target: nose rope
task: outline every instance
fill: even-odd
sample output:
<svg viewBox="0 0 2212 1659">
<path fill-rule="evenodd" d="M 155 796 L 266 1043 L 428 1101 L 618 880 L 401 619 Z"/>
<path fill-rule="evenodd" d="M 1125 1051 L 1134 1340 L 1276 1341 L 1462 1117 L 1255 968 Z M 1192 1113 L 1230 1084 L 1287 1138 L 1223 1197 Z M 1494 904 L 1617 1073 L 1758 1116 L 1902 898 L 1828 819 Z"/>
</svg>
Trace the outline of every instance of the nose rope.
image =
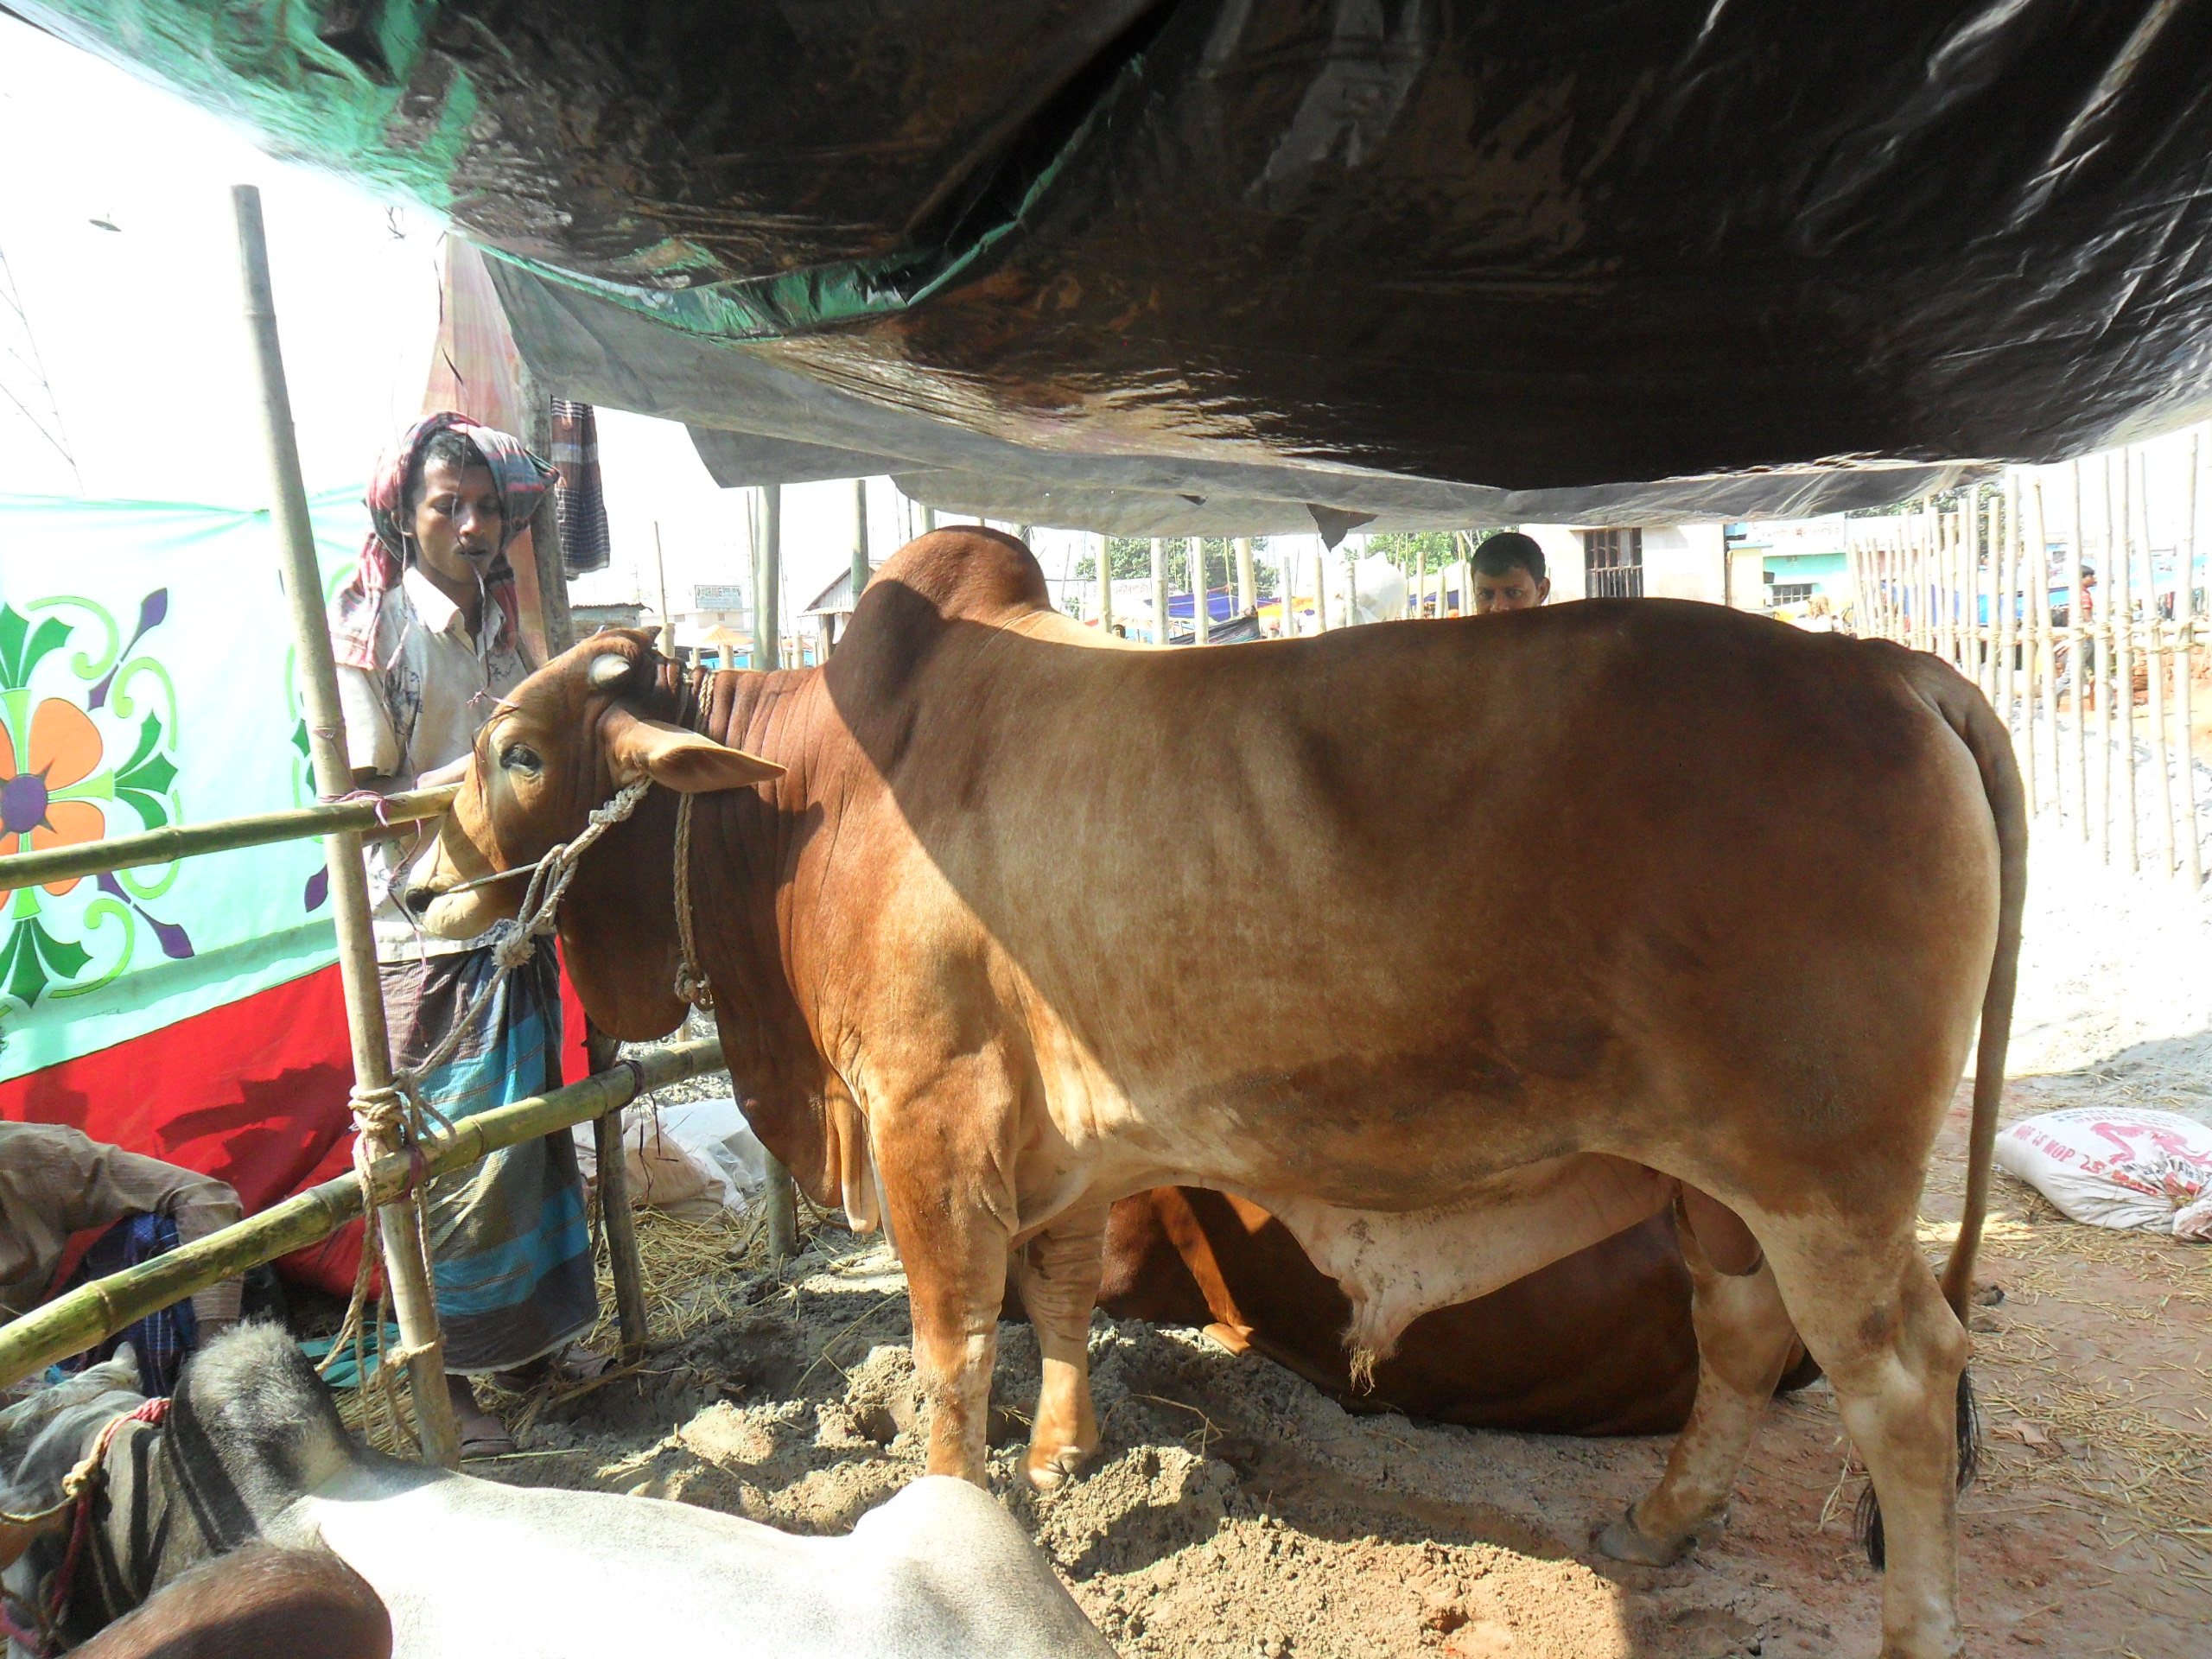
<svg viewBox="0 0 2212 1659">
<path fill-rule="evenodd" d="M 356 1087 L 349 1103 L 356 1134 L 352 1159 L 366 1219 L 377 1212 L 369 1148 L 372 1142 L 393 1142 L 407 1149 L 414 1160 L 407 1185 L 396 1202 L 405 1201 L 426 1257 L 429 1254 L 419 1147 L 429 1120 L 449 1132 L 454 1124 L 423 1097 L 422 1082 L 445 1065 L 514 970 L 534 956 L 537 939 L 555 931 L 556 914 L 583 855 L 608 829 L 629 818 L 652 784 L 650 777 L 626 785 L 588 815 L 587 825 L 571 842 L 553 847 L 531 868 L 531 879 L 515 919 L 496 922 L 490 931 L 493 971 L 437 1046 L 414 1066 L 396 1069 L 390 1086 L 372 1090 Z M 359 1266 L 345 1320 L 318 1370 L 324 1373 L 350 1350 L 365 1391 L 369 1383 L 364 1317 L 381 1254 L 380 1229 L 372 1222 L 365 1225 Z M 394 1371 L 438 1346 L 436 1343 L 387 1351 L 383 1338 L 390 1295 L 389 1275 L 384 1275 L 375 1320 L 376 1379 L 394 1436 L 404 1440 L 391 1380 Z"/>
</svg>

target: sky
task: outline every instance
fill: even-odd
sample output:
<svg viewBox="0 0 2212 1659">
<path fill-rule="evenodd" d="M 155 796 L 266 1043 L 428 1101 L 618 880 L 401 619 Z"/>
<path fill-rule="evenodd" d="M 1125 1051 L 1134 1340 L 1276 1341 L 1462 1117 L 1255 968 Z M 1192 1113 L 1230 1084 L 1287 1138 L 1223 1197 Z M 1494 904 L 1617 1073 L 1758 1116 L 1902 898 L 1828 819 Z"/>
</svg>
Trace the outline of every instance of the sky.
<svg viewBox="0 0 2212 1659">
<path fill-rule="evenodd" d="M 278 317 L 303 472 L 310 491 L 363 484 L 379 454 L 420 412 L 435 330 L 442 221 L 424 209 L 379 200 L 339 176 L 263 156 L 240 130 L 90 54 L 2 15 L 0 18 L 0 388 L 29 410 L 0 397 L 0 493 L 264 506 L 268 490 L 238 284 L 231 186 L 247 181 L 261 188 Z M 749 493 L 715 487 L 680 425 L 609 410 L 600 411 L 602 468 L 613 550 L 611 570 L 573 584 L 578 602 L 658 599 L 657 525 L 675 608 L 685 608 L 690 586 L 750 579 Z M 853 542 L 853 486 L 840 481 L 786 487 L 784 507 L 786 617 L 849 567 Z M 887 479 L 870 483 L 871 550 L 879 561 L 903 542 L 913 522 Z M 1081 538 L 1048 532 L 1036 538 L 1049 577 L 1070 568 Z M 10 276 L 22 317 L 8 304 Z"/>
</svg>

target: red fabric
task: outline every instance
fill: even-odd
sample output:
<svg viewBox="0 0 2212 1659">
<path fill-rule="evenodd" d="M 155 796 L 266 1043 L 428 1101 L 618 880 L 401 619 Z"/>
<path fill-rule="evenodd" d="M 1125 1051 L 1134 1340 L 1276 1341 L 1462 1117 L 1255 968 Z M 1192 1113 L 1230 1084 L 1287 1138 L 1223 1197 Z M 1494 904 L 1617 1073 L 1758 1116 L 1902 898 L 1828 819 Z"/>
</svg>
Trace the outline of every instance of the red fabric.
<svg viewBox="0 0 2212 1659">
<path fill-rule="evenodd" d="M 353 1066 L 339 976 L 334 966 L 116 1046 L 0 1084 L 0 1119 L 73 1125 L 97 1140 L 222 1179 L 236 1190 L 248 1215 L 350 1168 L 350 1122 L 346 1106 Z M 279 1261 L 285 1274 L 342 1294 L 351 1291 L 361 1232 L 358 1221 L 321 1244 Z"/>
<path fill-rule="evenodd" d="M 104 1050 L 0 1084 L 0 1120 L 70 1124 L 99 1141 L 221 1179 L 235 1189 L 248 1216 L 351 1169 L 352 1136 L 347 1103 L 353 1070 L 340 976 L 335 966 Z M 361 1247 L 362 1224 L 357 1219 L 321 1243 L 277 1260 L 283 1275 L 344 1296 L 351 1294 Z M 588 1076 L 583 1008 L 564 970 L 560 980 L 564 1034 L 559 1054 L 563 1081 Z M 56 1275 L 66 1278 L 76 1254 Z"/>
<path fill-rule="evenodd" d="M 560 1050 L 561 1077 L 563 1083 L 581 1081 L 592 1074 L 588 1057 L 586 1014 L 563 963 L 560 981 L 560 997 L 563 1017 L 563 1039 Z"/>
</svg>

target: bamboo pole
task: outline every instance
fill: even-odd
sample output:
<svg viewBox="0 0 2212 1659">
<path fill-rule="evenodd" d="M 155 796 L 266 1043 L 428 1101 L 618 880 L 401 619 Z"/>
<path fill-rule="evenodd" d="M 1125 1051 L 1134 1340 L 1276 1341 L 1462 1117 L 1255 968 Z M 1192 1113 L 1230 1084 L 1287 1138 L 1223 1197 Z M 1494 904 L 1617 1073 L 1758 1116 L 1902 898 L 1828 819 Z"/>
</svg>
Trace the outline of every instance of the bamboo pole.
<svg viewBox="0 0 2212 1659">
<path fill-rule="evenodd" d="M 2102 862 L 2111 862 L 2113 775 L 2111 664 L 2113 642 L 2111 632 L 2115 583 L 2112 555 L 2113 536 L 2112 468 L 2109 453 L 2101 457 L 2101 538 L 2099 557 L 2099 593 L 2093 649 L 2095 660 L 2095 690 L 2101 749 L 2099 850 Z"/>
<path fill-rule="evenodd" d="M 2112 561 L 2119 579 L 2119 596 L 2111 608 L 2111 625 L 2116 633 L 2118 683 L 2116 697 L 2126 795 L 2125 845 L 2131 872 L 2140 874 L 2139 789 L 2134 686 L 2136 624 L 2134 612 L 2133 575 L 2137 540 L 2134 531 L 2133 451 L 2122 449 L 2117 456 L 2120 489 Z"/>
<path fill-rule="evenodd" d="M 2177 611 L 2179 617 L 2180 664 L 2177 701 L 2179 723 L 2184 835 L 2183 863 L 2191 895 L 2201 889 L 2202 874 L 2197 817 L 2192 708 L 2196 624 L 2196 569 L 2199 541 L 2198 516 L 2208 493 L 2202 487 L 2200 468 L 2211 455 L 2202 443 L 2201 431 L 2191 435 L 2185 493 L 2182 566 L 2177 588 Z"/>
<path fill-rule="evenodd" d="M 104 841 L 0 856 L 0 893 L 26 887 L 174 861 L 180 859 L 308 838 L 342 830 L 361 834 L 387 824 L 413 823 L 443 815 L 459 789 L 458 784 L 395 794 L 378 801 L 345 801 L 189 825 L 178 825 Z"/>
<path fill-rule="evenodd" d="M 1278 575 L 1278 596 L 1281 611 L 1279 638 L 1295 638 L 1295 575 L 1298 558 L 1294 552 L 1285 554 L 1281 560 Z"/>
<path fill-rule="evenodd" d="M 2085 573 L 2086 536 L 2084 527 L 2085 509 L 2082 464 L 2078 459 L 2070 463 L 2068 473 L 2069 512 L 2068 551 L 2069 675 L 2072 691 L 2073 740 L 2080 835 L 2086 845 L 2091 836 L 2086 692 L 2089 679 L 2091 644 L 2086 612 L 2087 593 Z"/>
<path fill-rule="evenodd" d="M 251 1268 L 326 1239 L 361 1213 L 360 1181 L 351 1173 L 309 1189 L 258 1214 L 144 1262 L 79 1287 L 0 1328 L 0 1389 L 60 1360 L 84 1351 L 138 1319 Z M 722 1069 L 719 1040 L 709 1038 L 677 1042 L 570 1085 L 472 1116 L 445 1133 L 427 1136 L 410 1154 L 382 1155 L 370 1167 L 371 1185 L 378 1205 L 396 1206 L 415 1178 L 425 1180 L 469 1166 L 492 1152 L 563 1130 L 622 1106 L 642 1092 Z"/>
<path fill-rule="evenodd" d="M 303 688 L 310 752 L 320 793 L 334 801 L 353 787 L 317 560 L 300 468 L 270 286 L 258 189 L 242 184 L 232 190 L 249 326 L 258 384 L 275 519 Z M 393 1082 L 359 833 L 340 829 L 327 835 L 326 855 L 339 960 L 355 1071 L 353 1101 L 388 1096 Z M 378 1217 L 388 1281 L 404 1345 L 410 1351 L 409 1372 L 420 1448 L 428 1461 L 450 1468 L 458 1461 L 458 1439 L 445 1380 L 435 1300 L 411 1204 L 385 1206 Z M 400 1150 L 394 1136 L 362 1133 L 371 1156 L 385 1156 Z"/>
<path fill-rule="evenodd" d="M 769 484 L 761 487 L 763 534 L 758 564 L 758 585 L 755 599 L 756 632 L 753 667 L 774 669 L 783 666 L 781 619 L 782 540 L 781 485 Z"/>
<path fill-rule="evenodd" d="M 1328 619 L 1326 567 L 1326 549 L 1318 543 L 1313 557 L 1314 597 L 1317 621 L 1317 632 L 1326 632 L 1330 626 Z"/>
<path fill-rule="evenodd" d="M 1234 543 L 1236 579 L 1237 589 L 1237 609 L 1240 615 L 1255 612 L 1258 602 L 1258 591 L 1255 565 L 1253 537 L 1236 537 Z"/>
<path fill-rule="evenodd" d="M 1193 534 L 1188 540 L 1187 561 L 1192 592 L 1194 644 L 1200 645 L 1209 645 L 1211 635 L 1210 595 L 1204 537 Z"/>
<path fill-rule="evenodd" d="M 618 1104 L 594 1120 L 599 1205 L 608 1249 L 610 1273 L 615 1293 L 621 1352 L 626 1359 L 641 1355 L 649 1339 L 649 1323 L 644 1291 L 642 1263 L 628 1189 L 623 1108 Z M 586 1046 L 588 1064 L 594 1077 L 613 1070 L 619 1063 L 620 1042 L 588 1025 Z"/>
<path fill-rule="evenodd" d="M 2145 632 L 2148 668 L 2148 696 L 2156 794 L 2160 811 L 2160 848 L 2163 858 L 2162 875 L 2170 880 L 2177 871 L 2166 687 L 2170 657 L 2158 589 L 2152 544 L 2147 458 L 2139 451 L 2137 487 L 2147 596 Z"/>
<path fill-rule="evenodd" d="M 866 478 L 854 480 L 855 497 L 855 527 L 850 571 L 850 583 L 855 608 L 872 575 Z"/>
<path fill-rule="evenodd" d="M 2016 721 L 2014 642 L 2017 614 L 2013 592 L 2018 535 L 2018 474 L 2008 468 L 2005 490 L 1989 497 L 1990 529 L 1989 542 L 1993 591 L 1997 595 L 1991 622 L 1996 658 L 1993 675 L 2005 724 L 2010 730 Z"/>
<path fill-rule="evenodd" d="M 1168 588 L 1164 538 L 1155 537 L 1151 540 L 1150 576 L 1154 626 L 1154 645 L 1164 646 L 1169 643 L 1171 631 L 1168 613 Z"/>
<path fill-rule="evenodd" d="M 2029 677 L 2031 723 L 2037 718 L 2035 701 L 2040 686 L 2042 718 L 2047 728 L 2044 748 L 2049 758 L 2053 805 L 2061 805 L 2060 774 L 2056 673 L 2050 615 L 2048 534 L 2041 471 L 2040 467 L 2029 474 L 2025 494 L 2029 547 L 2027 584 L 2031 598 L 2033 655 Z"/>
<path fill-rule="evenodd" d="M 771 1258 L 779 1263 L 796 1256 L 798 1236 L 795 1186 L 786 1167 L 763 1148 L 767 1177 L 762 1195 L 767 1246 Z"/>
<path fill-rule="evenodd" d="M 1096 569 L 1099 586 L 1099 613 L 1102 633 L 1111 633 L 1115 623 L 1110 553 L 1110 538 L 1102 533 L 1096 538 Z"/>
</svg>

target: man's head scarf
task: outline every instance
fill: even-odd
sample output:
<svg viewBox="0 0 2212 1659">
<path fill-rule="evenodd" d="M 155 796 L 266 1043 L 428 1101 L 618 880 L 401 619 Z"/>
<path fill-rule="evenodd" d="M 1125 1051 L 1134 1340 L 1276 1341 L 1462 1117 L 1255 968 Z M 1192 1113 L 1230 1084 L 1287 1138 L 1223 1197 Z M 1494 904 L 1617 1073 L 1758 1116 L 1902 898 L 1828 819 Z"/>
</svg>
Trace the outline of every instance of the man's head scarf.
<svg viewBox="0 0 2212 1659">
<path fill-rule="evenodd" d="M 418 476 L 423 450 L 437 433 L 453 429 L 469 440 L 492 474 L 502 506 L 501 543 L 485 576 L 486 593 L 493 602 L 493 649 L 513 644 L 520 630 L 514 572 L 505 553 L 527 527 L 556 473 L 512 435 L 481 425 L 458 413 L 441 412 L 418 421 L 380 462 L 365 496 L 372 526 L 354 572 L 331 602 L 329 612 L 334 654 L 339 664 L 375 671 L 381 667 L 375 657 L 378 620 L 385 600 L 418 551 L 413 541 L 407 493 Z"/>
</svg>

